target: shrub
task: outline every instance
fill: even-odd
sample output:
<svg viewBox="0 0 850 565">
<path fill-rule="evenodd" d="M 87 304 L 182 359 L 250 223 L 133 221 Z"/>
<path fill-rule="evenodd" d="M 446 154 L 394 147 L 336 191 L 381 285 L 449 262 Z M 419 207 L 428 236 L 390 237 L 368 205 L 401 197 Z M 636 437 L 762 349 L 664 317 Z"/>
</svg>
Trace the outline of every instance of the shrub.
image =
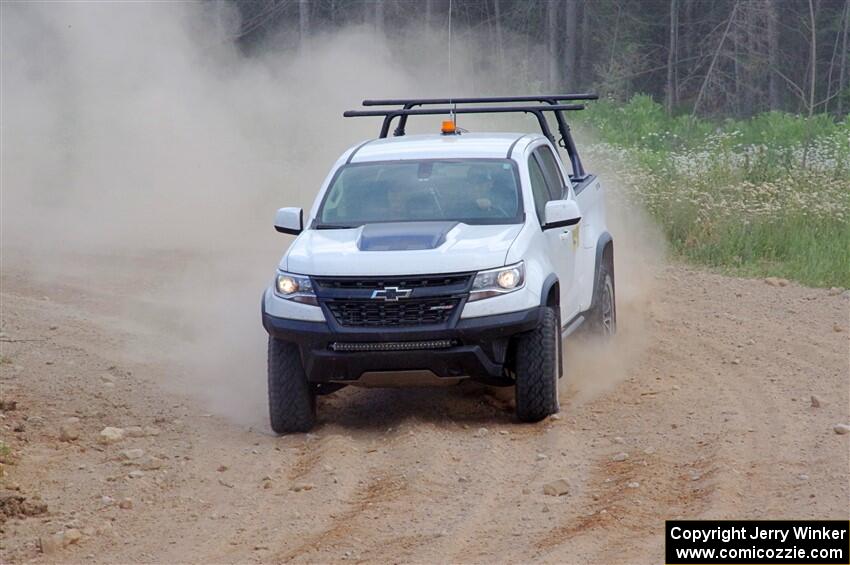
<svg viewBox="0 0 850 565">
<path fill-rule="evenodd" d="M 850 117 L 838 122 L 825 114 L 809 118 L 777 112 L 762 113 L 748 120 L 728 120 L 718 123 L 687 116 L 670 117 L 649 96 L 635 96 L 625 106 L 602 100 L 575 121 L 580 129 L 599 141 L 584 151 L 587 158 L 619 178 L 620 196 L 645 207 L 664 229 L 674 252 L 688 260 L 740 274 L 785 276 L 812 285 L 850 287 Z"/>
</svg>

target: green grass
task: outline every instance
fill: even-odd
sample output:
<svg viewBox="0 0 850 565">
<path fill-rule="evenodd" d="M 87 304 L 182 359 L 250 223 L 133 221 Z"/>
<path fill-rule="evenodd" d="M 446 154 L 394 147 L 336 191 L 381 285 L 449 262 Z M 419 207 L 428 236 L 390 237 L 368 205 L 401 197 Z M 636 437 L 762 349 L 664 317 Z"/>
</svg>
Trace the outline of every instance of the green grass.
<svg viewBox="0 0 850 565">
<path fill-rule="evenodd" d="M 673 241 L 673 248 L 678 255 L 694 263 L 709 266 L 733 274 L 752 277 L 773 276 L 791 279 L 810 286 L 850 288 L 850 226 L 845 222 L 834 221 L 813 222 L 804 217 L 790 217 L 783 220 L 758 222 L 747 225 L 732 222 L 717 225 L 715 231 L 697 242 L 691 241 Z"/>
<path fill-rule="evenodd" d="M 835 286 L 850 288 L 850 117 L 838 122 L 826 114 L 808 118 L 775 112 L 765 113 L 746 120 L 707 121 L 688 116 L 668 117 L 659 104 L 644 96 L 637 96 L 626 105 L 600 102 L 578 120 L 579 127 L 601 142 L 589 148 L 590 157 L 608 171 L 615 171 L 620 196 L 644 207 L 662 228 L 675 255 L 694 263 L 745 276 L 779 276 L 813 286 Z"/>
</svg>

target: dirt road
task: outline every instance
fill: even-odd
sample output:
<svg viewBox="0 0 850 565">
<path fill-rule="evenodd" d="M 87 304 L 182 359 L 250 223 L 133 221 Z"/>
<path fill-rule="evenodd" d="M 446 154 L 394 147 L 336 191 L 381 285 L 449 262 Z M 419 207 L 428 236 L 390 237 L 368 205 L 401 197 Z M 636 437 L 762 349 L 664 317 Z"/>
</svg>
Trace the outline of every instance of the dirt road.
<svg viewBox="0 0 850 565">
<path fill-rule="evenodd" d="M 234 562 L 238 561 L 521 562 L 581 563 L 661 562 L 665 518 L 848 518 L 849 436 L 833 432 L 835 424 L 849 423 L 848 294 L 725 277 L 672 266 L 655 275 L 660 289 L 652 300 L 640 306 L 641 324 L 621 311 L 624 341 L 601 353 L 588 344 L 569 345 L 561 416 L 532 426 L 514 423 L 508 398 L 472 385 L 439 389 L 378 390 L 346 389 L 320 401 L 321 423 L 312 435 L 271 436 L 260 411 L 250 427 L 212 413 L 196 396 L 174 392 L 175 369 L 164 359 L 126 355 L 126 346 L 150 330 L 145 319 L 124 319 L 127 288 L 42 283 L 12 269 L 3 268 L 1 398 L 18 404 L 1 415 L 2 440 L 11 448 L 0 493 L 47 503 L 47 513 L 9 517 L 0 531 L 0 562 Z M 99 444 L 98 436 L 106 425 L 125 429 L 125 437 L 116 443 Z M 568 495 L 544 495 L 543 484 L 559 479 L 569 482 Z M 263 374 L 238 375 L 247 383 L 264 380 Z M 66 434 L 79 439 L 59 440 L 63 422 Z M 50 535 L 70 530 L 63 541 Z M 617 348 L 633 349 L 625 358 Z"/>
</svg>

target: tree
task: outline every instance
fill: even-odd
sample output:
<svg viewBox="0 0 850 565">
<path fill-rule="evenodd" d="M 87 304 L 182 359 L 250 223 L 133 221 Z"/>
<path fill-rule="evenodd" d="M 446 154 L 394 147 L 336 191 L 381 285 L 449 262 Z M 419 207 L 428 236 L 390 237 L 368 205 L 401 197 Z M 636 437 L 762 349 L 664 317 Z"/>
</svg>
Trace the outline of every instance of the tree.
<svg viewBox="0 0 850 565">
<path fill-rule="evenodd" d="M 565 90 L 577 89 L 579 82 L 577 60 L 577 55 L 578 39 L 577 35 L 578 23 L 578 11 L 577 0 L 566 0 L 566 5 L 564 23 L 564 36 Z"/>
<path fill-rule="evenodd" d="M 814 0 L 808 0 L 810 19 L 810 74 L 808 113 L 810 117 L 813 115 L 815 106 L 816 76 L 817 64 L 817 23 L 815 15 Z"/>
<path fill-rule="evenodd" d="M 720 55 L 726 42 L 735 19 L 738 7 L 738 2 L 736 1 L 727 20 L 722 34 L 713 55 L 707 72 L 701 86 L 692 110 L 692 114 L 696 114 L 699 110 L 700 104 L 704 98 L 707 88 L 710 83 Z"/>
<path fill-rule="evenodd" d="M 780 77 L 778 73 L 780 57 L 779 15 L 776 2 L 767 1 L 767 30 L 768 58 L 768 76 L 769 108 L 772 110 L 778 110 L 781 106 L 780 81 Z"/>
<path fill-rule="evenodd" d="M 667 69 L 666 100 L 666 108 L 668 114 L 672 114 L 674 108 L 677 103 L 677 74 L 678 30 L 678 0 L 670 0 L 669 10 L 670 12 Z"/>
<path fill-rule="evenodd" d="M 303 52 L 306 48 L 306 43 L 310 33 L 310 5 L 308 0 L 299 0 L 298 5 L 299 27 L 299 46 Z"/>
<path fill-rule="evenodd" d="M 850 28 L 850 0 L 845 0 L 844 10 L 842 40 L 842 45 L 839 68 L 839 78 L 837 112 L 838 116 L 842 116 L 844 108 L 844 101 L 848 94 L 846 91 L 850 86 L 848 82 L 848 62 L 847 58 L 850 47 L 848 44 L 848 28 Z"/>
<path fill-rule="evenodd" d="M 591 0 L 583 0 L 580 5 L 581 9 L 579 39 L 580 37 L 580 48 L 576 56 L 577 76 L 577 80 L 573 80 L 572 87 L 581 90 L 585 90 L 588 79 L 592 72 L 591 33 L 591 18 L 592 4 Z M 572 72 L 567 75 L 572 77 Z"/>
<path fill-rule="evenodd" d="M 384 0 L 375 0 L 374 19 L 374 23 L 376 32 L 381 36 L 384 32 Z"/>
<path fill-rule="evenodd" d="M 548 79 L 547 86 L 550 91 L 554 91 L 558 89 L 560 85 L 560 79 L 557 43 L 558 32 L 557 17 L 559 0 L 548 0 L 546 7 L 546 20 L 547 30 L 546 37 L 548 68 Z"/>
<path fill-rule="evenodd" d="M 504 50 L 502 24 L 501 4 L 500 0 L 494 0 L 495 33 L 497 59 L 500 79 L 504 77 Z"/>
</svg>

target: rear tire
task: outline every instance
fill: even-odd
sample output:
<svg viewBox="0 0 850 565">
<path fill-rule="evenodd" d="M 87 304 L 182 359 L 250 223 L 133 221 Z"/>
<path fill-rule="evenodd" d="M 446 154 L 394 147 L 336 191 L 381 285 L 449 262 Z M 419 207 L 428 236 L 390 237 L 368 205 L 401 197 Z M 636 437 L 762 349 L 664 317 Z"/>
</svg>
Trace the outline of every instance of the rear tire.
<svg viewBox="0 0 850 565">
<path fill-rule="evenodd" d="M 268 346 L 268 396 L 271 428 L 278 434 L 310 431 L 316 420 L 316 396 L 315 391 L 308 381 L 303 367 L 298 349 L 296 345 L 269 337 Z"/>
<path fill-rule="evenodd" d="M 616 334 L 617 323 L 613 264 L 610 256 L 605 256 L 599 270 L 594 299 L 594 305 L 589 317 L 589 327 L 591 334 L 607 339 Z"/>
<path fill-rule="evenodd" d="M 516 345 L 516 361 L 515 366 L 516 380 L 515 389 L 516 413 L 519 420 L 526 422 L 537 422 L 559 411 L 558 387 L 560 340 L 561 334 L 558 322 L 558 316 L 553 308 L 545 307 L 541 321 L 537 328 L 518 337 Z"/>
</svg>

